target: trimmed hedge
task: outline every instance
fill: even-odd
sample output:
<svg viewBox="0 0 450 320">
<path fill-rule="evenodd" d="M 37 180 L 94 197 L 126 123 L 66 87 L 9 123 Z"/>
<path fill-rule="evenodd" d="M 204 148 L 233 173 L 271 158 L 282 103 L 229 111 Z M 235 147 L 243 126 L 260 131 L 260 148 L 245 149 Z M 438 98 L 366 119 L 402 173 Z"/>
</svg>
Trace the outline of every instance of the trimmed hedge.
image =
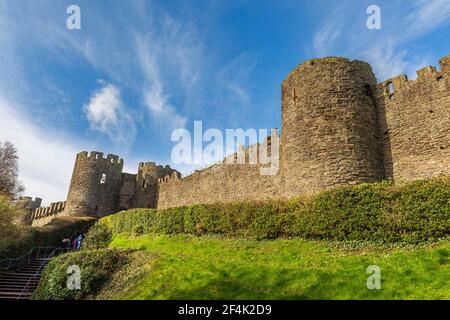
<svg viewBox="0 0 450 320">
<path fill-rule="evenodd" d="M 262 239 L 272 239 L 280 237 L 300 237 L 308 239 L 319 239 L 343 241 L 351 240 L 390 243 L 398 242 L 413 243 L 437 240 L 450 235 L 450 179 L 445 177 L 424 181 L 418 181 L 402 185 L 394 185 L 390 182 L 385 182 L 338 188 L 320 193 L 308 198 L 300 198 L 287 201 L 255 202 L 244 202 L 223 204 L 195 205 L 161 210 L 145 209 L 136 209 L 123 212 L 103 218 L 100 223 L 108 226 L 113 233 L 146 234 L 215 234 Z"/>
<path fill-rule="evenodd" d="M 112 233 L 110 229 L 104 224 L 96 224 L 90 228 L 83 242 L 83 249 L 98 249 L 107 248 L 112 239 Z"/>
<path fill-rule="evenodd" d="M 127 261 L 127 252 L 116 250 L 84 250 L 80 252 L 69 253 L 58 256 L 51 260 L 44 270 L 38 287 L 33 296 L 33 299 L 42 300 L 77 300 L 95 297 L 97 293 L 110 278 L 114 271 Z M 80 289 L 68 287 L 69 276 L 74 275 L 74 266 L 78 267 L 80 271 Z"/>
</svg>

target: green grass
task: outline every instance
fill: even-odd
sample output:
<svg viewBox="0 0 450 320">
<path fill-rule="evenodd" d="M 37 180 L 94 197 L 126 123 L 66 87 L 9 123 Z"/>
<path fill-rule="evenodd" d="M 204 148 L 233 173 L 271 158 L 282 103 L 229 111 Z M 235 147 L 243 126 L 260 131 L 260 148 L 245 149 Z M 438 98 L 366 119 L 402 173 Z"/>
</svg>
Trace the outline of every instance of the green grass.
<svg viewBox="0 0 450 320">
<path fill-rule="evenodd" d="M 381 248 L 349 250 L 333 246 L 329 243 L 299 239 L 257 240 L 224 238 L 211 236 L 197 237 L 187 235 L 165 236 L 155 236 L 147 235 L 136 237 L 116 235 L 110 245 L 111 248 L 124 249 L 139 249 L 152 257 L 138 263 L 134 271 L 141 274 L 132 283 L 128 277 L 126 289 L 120 291 L 120 276 L 117 280 L 116 289 L 111 285 L 103 290 L 100 296 L 115 299 L 450 299 L 450 287 L 447 282 L 450 277 L 450 243 L 446 241 L 437 245 L 412 248 L 379 249 Z M 366 286 L 367 279 L 370 275 L 365 272 L 369 265 L 376 265 L 381 268 L 382 290 L 369 290 Z"/>
</svg>

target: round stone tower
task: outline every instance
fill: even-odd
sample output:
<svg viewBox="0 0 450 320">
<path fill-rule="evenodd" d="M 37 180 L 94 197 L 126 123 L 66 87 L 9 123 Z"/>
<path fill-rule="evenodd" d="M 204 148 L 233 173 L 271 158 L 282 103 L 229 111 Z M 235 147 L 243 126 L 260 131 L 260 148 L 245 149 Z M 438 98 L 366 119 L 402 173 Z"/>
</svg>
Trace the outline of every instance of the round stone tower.
<svg viewBox="0 0 450 320">
<path fill-rule="evenodd" d="M 88 152 L 82 152 L 77 155 L 70 186 L 65 209 L 65 215 L 76 216 L 89 216 L 100 217 L 117 212 L 118 208 L 121 186 L 121 180 L 123 165 L 123 160 L 115 155 L 108 155 L 106 159 L 103 157 L 103 153 L 99 152 L 91 152 L 88 156 Z"/>
<path fill-rule="evenodd" d="M 283 184 L 282 191 L 287 198 L 303 193 L 309 193 L 338 185 L 377 181 L 383 179 L 383 164 L 378 125 L 376 105 L 373 95 L 376 89 L 376 79 L 369 64 L 359 61 L 351 61 L 344 58 L 332 57 L 307 61 L 292 71 L 282 83 L 282 127 L 281 150 L 281 169 Z"/>
</svg>

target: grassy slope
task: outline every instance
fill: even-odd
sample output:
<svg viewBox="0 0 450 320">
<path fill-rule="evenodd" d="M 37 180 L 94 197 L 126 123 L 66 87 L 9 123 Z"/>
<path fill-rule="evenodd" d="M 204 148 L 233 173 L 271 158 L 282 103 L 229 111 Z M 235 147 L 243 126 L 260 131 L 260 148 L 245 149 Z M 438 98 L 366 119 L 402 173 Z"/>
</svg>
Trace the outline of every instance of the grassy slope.
<svg viewBox="0 0 450 320">
<path fill-rule="evenodd" d="M 131 248 L 143 250 L 152 257 L 147 259 L 141 255 L 133 272 L 139 276 L 127 276 L 126 288 L 120 289 L 120 277 L 116 278 L 116 284 L 105 287 L 100 297 L 118 299 L 450 299 L 450 287 L 447 282 L 450 277 L 450 242 L 444 242 L 434 247 L 423 248 L 386 250 L 366 249 L 357 252 L 334 248 L 324 242 L 310 241 L 300 239 L 264 241 L 211 237 L 175 236 L 143 236 L 135 238 L 117 235 L 110 246 L 114 248 Z M 367 275 L 366 268 L 370 265 L 377 265 L 381 268 L 382 282 L 382 290 L 368 290 L 366 286 Z"/>
</svg>

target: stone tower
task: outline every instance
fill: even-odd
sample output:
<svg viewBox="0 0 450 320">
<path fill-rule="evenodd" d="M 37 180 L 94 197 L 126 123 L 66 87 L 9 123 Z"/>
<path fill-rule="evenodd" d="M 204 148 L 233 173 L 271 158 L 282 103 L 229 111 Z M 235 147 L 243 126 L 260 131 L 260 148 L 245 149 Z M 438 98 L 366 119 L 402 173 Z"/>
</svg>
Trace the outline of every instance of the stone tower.
<svg viewBox="0 0 450 320">
<path fill-rule="evenodd" d="M 378 181 L 384 177 L 382 150 L 379 134 L 376 104 L 374 94 L 376 90 L 376 79 L 369 64 L 359 61 L 351 61 L 344 58 L 332 57 L 307 61 L 292 71 L 282 83 L 282 119 L 281 168 L 284 196 L 289 197 L 324 189 L 338 185 Z"/>
<path fill-rule="evenodd" d="M 76 216 L 88 216 L 101 217 L 116 212 L 118 207 L 121 187 L 123 160 L 117 156 L 109 154 L 105 160 L 102 152 L 91 152 L 88 156 L 88 152 L 82 152 L 77 155 L 69 190 L 65 210 L 65 215 Z"/>
<path fill-rule="evenodd" d="M 148 162 L 146 163 L 140 163 L 138 169 L 138 173 L 136 179 L 136 184 L 134 197 L 132 203 L 132 207 L 137 208 L 156 208 L 157 203 L 158 187 L 158 179 L 163 178 L 171 174 L 176 171 L 172 169 L 167 165 L 165 167 L 158 165 L 158 166 L 153 162 Z M 177 172 L 178 176 L 180 174 Z"/>
</svg>

